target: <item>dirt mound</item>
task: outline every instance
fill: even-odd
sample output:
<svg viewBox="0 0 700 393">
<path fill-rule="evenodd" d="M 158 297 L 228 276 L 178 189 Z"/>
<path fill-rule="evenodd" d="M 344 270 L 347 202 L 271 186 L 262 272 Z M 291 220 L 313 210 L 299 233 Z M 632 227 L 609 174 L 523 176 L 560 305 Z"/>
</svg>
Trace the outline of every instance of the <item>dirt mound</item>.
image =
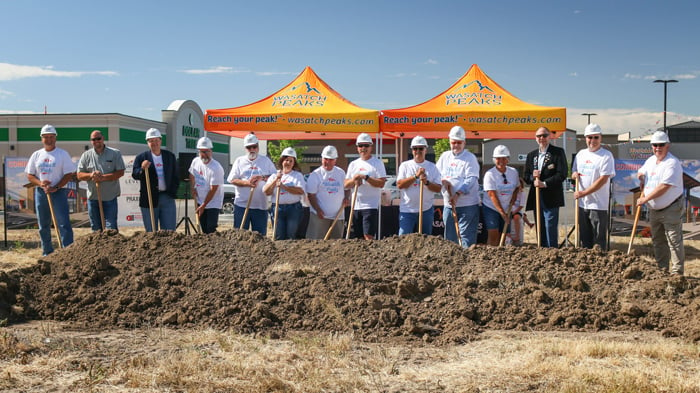
<svg viewBox="0 0 700 393">
<path fill-rule="evenodd" d="M 468 251 L 435 237 L 412 235 L 369 242 L 357 240 L 313 241 L 271 241 L 251 232 L 234 230 L 208 235 L 186 236 L 177 232 L 138 233 L 128 238 L 114 232 L 96 233 L 84 236 L 69 247 L 40 260 L 34 268 L 0 274 L 0 320 L 47 319 L 74 321 L 89 327 L 132 327 L 148 325 L 202 326 L 279 336 L 291 331 L 350 331 L 367 340 L 385 340 L 389 338 L 418 338 L 439 343 L 470 341 L 483 329 L 556 330 L 649 329 L 700 341 L 700 286 L 697 279 L 668 276 L 646 261 L 614 251 L 607 254 L 596 250 L 476 247 Z"/>
</svg>

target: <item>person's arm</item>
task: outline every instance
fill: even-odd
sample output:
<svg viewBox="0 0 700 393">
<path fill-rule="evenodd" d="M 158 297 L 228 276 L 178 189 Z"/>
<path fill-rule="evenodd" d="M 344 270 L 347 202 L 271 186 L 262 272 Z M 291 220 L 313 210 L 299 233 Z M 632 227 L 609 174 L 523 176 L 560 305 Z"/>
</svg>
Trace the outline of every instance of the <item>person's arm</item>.
<svg viewBox="0 0 700 393">
<path fill-rule="evenodd" d="M 310 206 L 316 211 L 316 214 L 319 219 L 325 219 L 324 214 L 318 203 L 318 201 L 316 195 L 317 194 L 313 194 L 309 193 L 307 194 Z"/>
<path fill-rule="evenodd" d="M 644 195 L 640 196 L 637 201 L 637 205 L 642 205 L 646 203 L 650 200 L 653 200 L 660 197 L 664 194 L 670 189 L 671 189 L 672 185 L 670 184 L 661 183 L 656 186 L 648 195 Z"/>
<path fill-rule="evenodd" d="M 586 196 L 591 194 L 595 192 L 605 185 L 610 176 L 608 175 L 602 175 L 591 184 L 591 186 L 583 190 L 576 190 L 574 194 L 574 198 L 578 198 Z"/>
<path fill-rule="evenodd" d="M 498 192 L 494 190 L 488 190 L 487 193 L 494 206 L 496 211 L 502 216 L 505 217 L 506 214 L 505 211 L 501 205 L 500 201 L 498 197 Z"/>
</svg>

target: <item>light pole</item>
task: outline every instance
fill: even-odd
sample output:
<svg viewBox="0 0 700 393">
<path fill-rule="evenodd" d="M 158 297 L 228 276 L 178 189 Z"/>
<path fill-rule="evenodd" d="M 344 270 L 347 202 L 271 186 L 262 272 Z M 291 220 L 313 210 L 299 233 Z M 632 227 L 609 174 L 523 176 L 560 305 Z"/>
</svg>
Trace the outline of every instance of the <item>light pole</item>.
<svg viewBox="0 0 700 393">
<path fill-rule="evenodd" d="M 679 81 L 677 80 L 655 80 L 654 83 L 663 83 L 664 85 L 664 102 L 663 117 L 664 125 L 663 123 L 663 128 L 664 132 L 668 133 L 666 125 L 667 103 L 667 84 L 670 83 L 676 83 Z"/>
<path fill-rule="evenodd" d="M 587 116 L 587 121 L 588 123 L 586 124 L 590 124 L 591 123 L 590 119 L 592 115 L 593 116 L 598 115 L 595 113 L 582 113 L 583 116 Z"/>
</svg>

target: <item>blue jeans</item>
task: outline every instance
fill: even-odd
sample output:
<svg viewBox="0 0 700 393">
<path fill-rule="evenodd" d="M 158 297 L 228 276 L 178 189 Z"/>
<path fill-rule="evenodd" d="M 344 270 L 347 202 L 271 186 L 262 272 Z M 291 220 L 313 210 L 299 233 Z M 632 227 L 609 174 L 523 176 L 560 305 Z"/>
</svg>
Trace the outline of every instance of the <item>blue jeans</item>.
<svg viewBox="0 0 700 393">
<path fill-rule="evenodd" d="M 35 208 L 36 210 L 42 249 L 42 255 L 46 256 L 54 251 L 51 238 L 51 226 L 52 224 L 51 211 L 46 193 L 39 187 L 35 187 Z M 60 236 L 63 248 L 73 243 L 73 231 L 70 221 L 68 201 L 68 189 L 62 188 L 50 194 L 54 213 Z"/>
<path fill-rule="evenodd" d="M 476 243 L 477 232 L 479 221 L 479 205 L 473 205 L 471 206 L 457 207 L 456 210 L 460 235 L 462 241 L 462 245 L 465 249 Z M 457 235 L 455 229 L 454 220 L 452 214 L 452 208 L 448 206 L 444 206 L 443 220 L 445 225 L 445 238 L 453 242 L 458 243 Z"/>
<path fill-rule="evenodd" d="M 542 218 L 542 222 L 540 234 L 541 247 L 547 247 L 558 248 L 558 229 L 559 211 L 559 207 L 549 208 L 542 206 L 541 208 Z M 535 221 L 541 218 L 535 217 Z"/>
<path fill-rule="evenodd" d="M 117 225 L 118 208 L 117 197 L 109 201 L 102 201 L 106 229 L 118 230 Z M 103 230 L 101 220 L 98 200 L 90 200 L 88 202 L 88 213 L 92 231 L 98 231 Z"/>
<path fill-rule="evenodd" d="M 266 210 L 258 209 L 249 209 L 245 224 L 243 228 L 247 230 L 252 226 L 252 230 L 258 232 L 262 235 L 265 236 L 267 232 L 267 223 L 268 213 Z M 239 229 L 245 212 L 245 207 L 234 205 L 234 228 Z"/>
<path fill-rule="evenodd" d="M 278 221 L 274 240 L 280 240 L 295 239 L 297 230 L 301 221 L 303 214 L 303 208 L 300 202 L 289 204 L 280 204 L 278 210 Z M 274 225 L 274 218 L 275 204 L 273 204 L 270 210 L 273 227 Z"/>
<path fill-rule="evenodd" d="M 399 235 L 403 235 L 413 233 L 417 233 L 419 218 L 419 213 L 399 212 Z M 434 208 L 431 207 L 423 212 L 422 234 L 428 235 L 432 235 L 432 231 L 434 216 Z"/>
<path fill-rule="evenodd" d="M 217 226 L 218 226 L 219 210 L 218 208 L 212 208 L 210 209 L 204 209 L 203 213 L 199 218 L 199 222 L 202 232 L 202 233 L 206 234 L 216 232 Z"/>
<path fill-rule="evenodd" d="M 176 228 L 176 205 L 174 199 L 164 192 L 159 193 L 158 207 L 154 207 L 153 211 L 156 224 L 156 230 L 170 230 L 174 231 Z M 142 215 L 145 229 L 148 233 L 152 231 L 152 227 L 149 208 L 141 208 Z"/>
</svg>

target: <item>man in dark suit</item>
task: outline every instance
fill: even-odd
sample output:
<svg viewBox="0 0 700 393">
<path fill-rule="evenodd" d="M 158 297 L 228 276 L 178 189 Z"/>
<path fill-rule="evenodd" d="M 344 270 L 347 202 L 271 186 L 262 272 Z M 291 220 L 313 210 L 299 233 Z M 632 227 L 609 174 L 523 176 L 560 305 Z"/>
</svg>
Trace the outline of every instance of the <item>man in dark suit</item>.
<svg viewBox="0 0 700 393">
<path fill-rule="evenodd" d="M 150 149 L 137 155 L 134 161 L 132 175 L 133 179 L 140 181 L 140 196 L 139 205 L 141 209 L 145 230 L 149 232 L 155 230 L 176 230 L 176 194 L 179 184 L 179 175 L 176 157 L 172 152 L 161 149 L 162 139 L 160 131 L 154 127 L 146 132 L 146 140 Z M 148 188 L 146 184 L 146 170 L 148 173 L 154 214 L 155 226 L 151 221 L 148 198 Z"/>
<path fill-rule="evenodd" d="M 545 127 L 539 127 L 536 132 L 536 138 L 539 148 L 529 153 L 526 161 L 524 177 L 527 184 L 531 185 L 528 196 L 526 210 L 536 210 L 536 203 L 535 188 L 540 188 L 540 203 L 541 217 L 536 217 L 536 221 L 542 219 L 540 235 L 542 247 L 558 247 L 558 229 L 559 207 L 564 206 L 564 200 L 563 183 L 569 173 L 564 149 L 549 144 L 550 131 Z"/>
</svg>

